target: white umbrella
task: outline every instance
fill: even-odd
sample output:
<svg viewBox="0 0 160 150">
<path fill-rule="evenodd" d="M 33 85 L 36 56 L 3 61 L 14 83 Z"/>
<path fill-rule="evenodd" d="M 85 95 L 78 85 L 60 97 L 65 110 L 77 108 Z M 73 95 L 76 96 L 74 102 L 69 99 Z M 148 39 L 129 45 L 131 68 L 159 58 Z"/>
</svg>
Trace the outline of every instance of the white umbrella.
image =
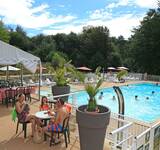
<svg viewBox="0 0 160 150">
<path fill-rule="evenodd" d="M 113 67 L 109 67 L 106 69 L 111 70 L 115 70 L 117 69 Z"/>
<path fill-rule="evenodd" d="M 87 67 L 83 66 L 84 67 L 77 67 L 78 70 L 85 71 L 89 71 L 93 70 Z"/>
<path fill-rule="evenodd" d="M 117 67 L 118 70 L 130 70 L 126 67 Z"/>
<path fill-rule="evenodd" d="M 0 71 L 6 71 L 6 80 L 8 80 L 9 72 L 10 71 L 19 71 L 21 69 L 11 66 L 4 66 L 6 67 L 2 67 L 1 66 Z"/>
<path fill-rule="evenodd" d="M 20 69 L 15 67 L 9 66 L 8 65 L 8 70 L 11 71 L 19 71 Z M 3 71 L 7 71 L 7 66 L 3 67 L 1 67 L 0 70 Z"/>
</svg>

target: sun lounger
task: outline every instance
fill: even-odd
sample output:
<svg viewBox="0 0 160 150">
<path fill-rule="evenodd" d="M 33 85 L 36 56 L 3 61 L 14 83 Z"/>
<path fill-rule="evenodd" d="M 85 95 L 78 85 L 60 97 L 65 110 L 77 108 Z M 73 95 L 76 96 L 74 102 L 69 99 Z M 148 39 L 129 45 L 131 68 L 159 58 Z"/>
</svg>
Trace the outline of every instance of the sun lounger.
<svg viewBox="0 0 160 150">
<path fill-rule="evenodd" d="M 53 82 L 48 78 L 47 77 L 44 83 L 44 84 L 49 85 L 55 85 L 55 82 Z"/>
</svg>

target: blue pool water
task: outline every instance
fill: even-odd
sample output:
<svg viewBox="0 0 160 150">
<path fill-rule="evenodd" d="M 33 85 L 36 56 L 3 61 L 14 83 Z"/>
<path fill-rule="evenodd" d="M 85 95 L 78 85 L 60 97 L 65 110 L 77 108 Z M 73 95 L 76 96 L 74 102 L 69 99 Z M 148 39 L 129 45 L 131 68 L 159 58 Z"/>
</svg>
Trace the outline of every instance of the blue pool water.
<svg viewBox="0 0 160 150">
<path fill-rule="evenodd" d="M 145 83 L 141 84 L 135 84 L 127 86 L 121 86 L 120 88 L 122 91 L 125 101 L 125 115 L 133 118 L 147 122 L 151 122 L 156 120 L 156 119 L 160 118 L 160 86 L 156 86 L 155 84 L 148 83 Z M 118 113 L 118 103 L 116 94 L 113 88 L 103 88 L 105 89 L 101 89 L 99 93 L 97 95 L 97 103 L 103 105 L 108 106 L 111 110 L 112 112 L 117 113 Z M 88 96 L 86 92 L 84 91 L 83 91 L 76 94 L 78 106 L 79 105 L 87 104 L 88 100 Z M 103 92 L 103 96 L 101 100 L 98 99 L 100 92 Z M 116 100 L 112 100 L 112 98 L 115 94 Z M 139 95 L 138 96 L 137 100 L 135 100 L 135 95 Z M 156 93 L 152 94 L 152 92 L 153 91 Z M 146 97 L 149 97 L 149 99 L 146 99 Z M 71 98 L 69 100 L 71 103 Z"/>
</svg>

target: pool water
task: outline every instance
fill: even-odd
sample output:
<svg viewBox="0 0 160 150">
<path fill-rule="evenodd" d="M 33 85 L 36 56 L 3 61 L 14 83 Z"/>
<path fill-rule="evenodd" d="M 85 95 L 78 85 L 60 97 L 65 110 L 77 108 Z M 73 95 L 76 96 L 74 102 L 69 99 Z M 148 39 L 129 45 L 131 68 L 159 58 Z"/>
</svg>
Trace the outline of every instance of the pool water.
<svg viewBox="0 0 160 150">
<path fill-rule="evenodd" d="M 160 118 L 160 86 L 155 85 L 155 84 L 148 83 L 144 83 L 142 84 L 136 84 L 125 86 L 121 86 L 120 88 L 122 91 L 124 97 L 125 103 L 125 115 L 133 118 L 147 122 L 151 122 L 156 120 L 156 119 Z M 111 110 L 111 112 L 118 113 L 118 105 L 117 96 L 113 88 L 105 88 L 100 90 L 96 97 L 97 99 L 97 103 L 103 105 L 108 106 Z M 76 94 L 77 102 L 78 106 L 80 105 L 87 104 L 88 100 L 88 96 L 86 92 L 84 91 L 83 91 Z M 99 99 L 100 92 L 103 92 L 103 95 L 102 99 Z M 71 96 L 69 99 L 70 103 L 72 101 Z M 117 97 L 115 98 L 117 99 L 113 100 L 113 96 Z M 135 98 L 135 94 L 136 95 L 138 96 L 136 100 Z M 151 92 L 154 91 L 154 93 Z M 148 97 L 149 99 L 146 98 Z"/>
</svg>

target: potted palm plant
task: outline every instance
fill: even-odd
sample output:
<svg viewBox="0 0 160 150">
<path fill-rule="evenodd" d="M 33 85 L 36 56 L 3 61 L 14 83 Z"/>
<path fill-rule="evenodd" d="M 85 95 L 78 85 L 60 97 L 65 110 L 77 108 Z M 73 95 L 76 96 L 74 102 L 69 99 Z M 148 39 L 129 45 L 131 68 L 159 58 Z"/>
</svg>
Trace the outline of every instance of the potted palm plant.
<svg viewBox="0 0 160 150">
<path fill-rule="evenodd" d="M 89 96 L 88 105 L 83 105 L 79 107 L 78 108 L 76 111 L 76 118 L 78 125 L 80 141 L 80 146 L 81 150 L 103 150 L 104 141 L 107 127 L 109 123 L 110 117 L 110 109 L 104 106 L 100 105 L 98 105 L 96 101 L 96 97 L 95 97 L 99 91 L 99 89 L 103 81 L 103 79 L 101 78 L 99 78 L 97 83 L 95 84 L 87 84 L 85 87 L 85 89 L 87 93 Z M 99 67 L 95 70 L 100 70 L 100 67 Z"/>
<path fill-rule="evenodd" d="M 68 94 L 70 93 L 70 86 L 68 85 L 71 79 L 74 78 L 78 78 L 79 81 L 83 80 L 83 75 L 79 72 L 76 69 L 71 63 L 71 61 L 67 61 L 66 56 L 64 54 L 58 53 L 54 53 L 53 57 L 52 58 L 52 64 L 50 65 L 48 65 L 49 72 L 53 75 L 54 80 L 56 83 L 56 85 L 52 86 L 52 92 L 53 96 Z M 63 101 L 67 101 L 68 100 L 68 96 L 61 97 L 61 99 L 65 100 Z"/>
</svg>

